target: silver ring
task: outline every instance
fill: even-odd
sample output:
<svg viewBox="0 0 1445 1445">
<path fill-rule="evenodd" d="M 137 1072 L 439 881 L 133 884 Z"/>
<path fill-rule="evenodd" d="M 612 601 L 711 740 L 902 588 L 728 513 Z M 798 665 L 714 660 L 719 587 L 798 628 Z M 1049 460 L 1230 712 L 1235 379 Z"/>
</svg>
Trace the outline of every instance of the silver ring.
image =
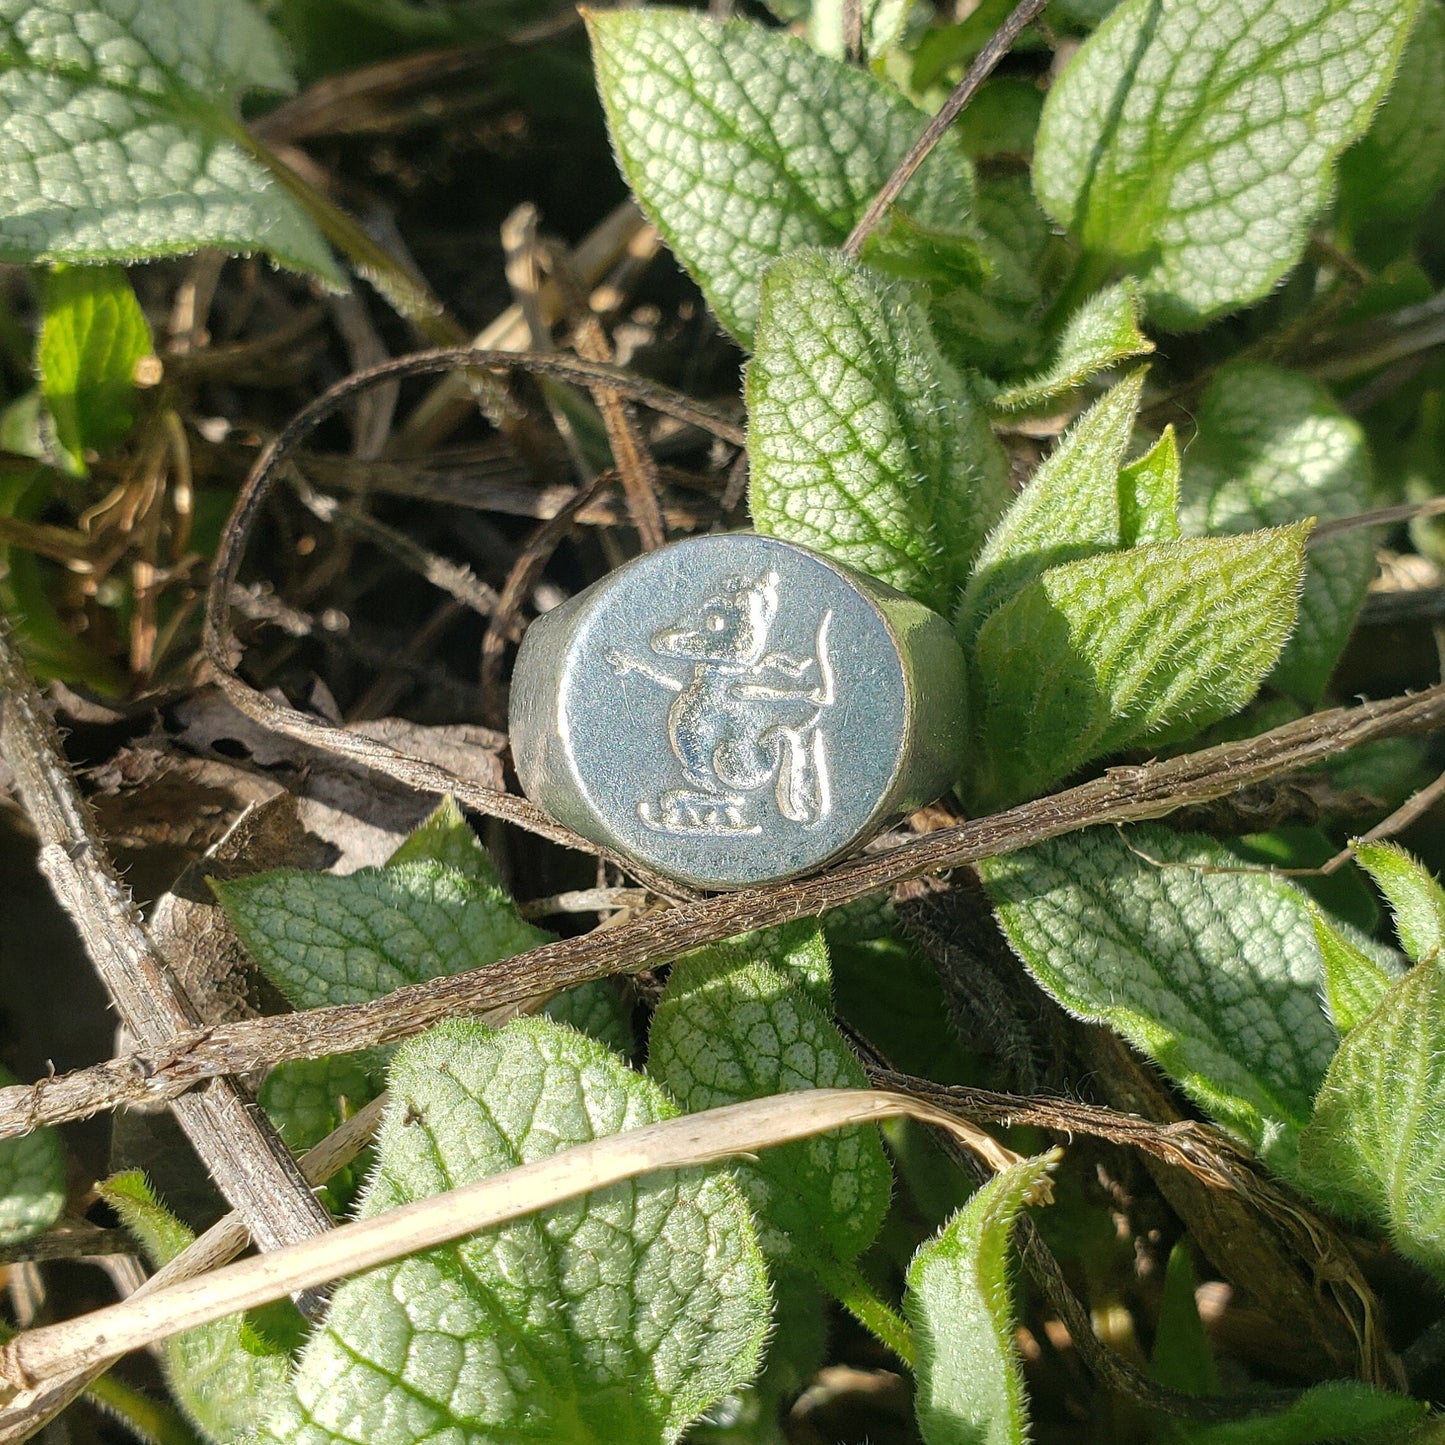
<svg viewBox="0 0 1445 1445">
<path fill-rule="evenodd" d="M 691 538 L 637 558 L 532 623 L 522 640 L 511 690 L 510 733 L 516 769 L 526 795 L 577 832 L 671 878 L 702 888 L 727 889 L 778 881 L 815 869 L 865 841 L 889 821 L 945 792 L 960 772 L 966 720 L 963 660 L 948 623 L 914 600 L 808 549 L 763 536 L 735 533 Z"/>
</svg>

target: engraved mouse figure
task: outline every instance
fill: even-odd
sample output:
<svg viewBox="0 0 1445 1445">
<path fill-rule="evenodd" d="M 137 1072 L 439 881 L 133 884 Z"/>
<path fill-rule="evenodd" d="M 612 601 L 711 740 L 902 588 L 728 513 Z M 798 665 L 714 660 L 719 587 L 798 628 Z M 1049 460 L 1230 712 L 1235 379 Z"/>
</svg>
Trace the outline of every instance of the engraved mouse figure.
<svg viewBox="0 0 1445 1445">
<path fill-rule="evenodd" d="M 667 717 L 668 741 L 692 789 L 669 790 L 656 806 L 641 802 L 637 811 L 648 826 L 665 831 L 720 834 L 762 831 L 747 815 L 742 795 L 772 785 L 779 814 L 797 824 L 814 824 L 831 812 L 831 789 L 824 738 L 818 727 L 822 712 L 835 701 L 833 674 L 827 651 L 831 611 L 824 614 L 817 631 L 815 657 L 800 660 L 766 648 L 779 605 L 779 575 L 771 571 L 760 577 L 730 576 L 694 610 L 650 638 L 653 653 L 694 662 L 692 679 L 681 681 L 651 665 L 611 649 L 606 657 L 620 676 L 635 671 L 677 695 Z M 801 681 L 816 668 L 817 684 L 805 687 Z"/>
</svg>

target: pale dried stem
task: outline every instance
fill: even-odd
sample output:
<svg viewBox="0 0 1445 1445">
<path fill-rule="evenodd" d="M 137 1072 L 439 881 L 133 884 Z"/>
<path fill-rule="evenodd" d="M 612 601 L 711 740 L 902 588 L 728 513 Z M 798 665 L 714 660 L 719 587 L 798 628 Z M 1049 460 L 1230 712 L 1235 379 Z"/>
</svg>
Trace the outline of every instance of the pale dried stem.
<svg viewBox="0 0 1445 1445">
<path fill-rule="evenodd" d="M 76 1319 L 19 1334 L 0 1351 L 0 1376 L 13 1391 L 32 1390 L 53 1376 L 101 1366 L 153 1341 L 360 1272 L 647 1173 L 710 1164 L 843 1127 L 903 1116 L 940 1127 L 998 1171 L 1020 1158 L 958 1116 L 913 1097 L 873 1090 L 828 1089 L 793 1092 L 674 1118 L 570 1148 L 542 1160 L 336 1228 L 299 1245 L 255 1257 L 165 1289 L 157 1289 Z"/>
<path fill-rule="evenodd" d="M 62 1369 L 37 1386 L 17 1392 L 0 1411 L 0 1445 L 28 1439 L 70 1404 L 109 1365 L 109 1361 Z M 138 1288 L 129 1299 L 143 1298 L 216 1270 L 240 1254 L 252 1241 L 239 1213 L 226 1215 Z M 299 1170 L 309 1185 L 319 1186 L 356 1158 L 374 1136 L 387 1100 L 383 1093 L 350 1118 L 297 1161 Z"/>
</svg>

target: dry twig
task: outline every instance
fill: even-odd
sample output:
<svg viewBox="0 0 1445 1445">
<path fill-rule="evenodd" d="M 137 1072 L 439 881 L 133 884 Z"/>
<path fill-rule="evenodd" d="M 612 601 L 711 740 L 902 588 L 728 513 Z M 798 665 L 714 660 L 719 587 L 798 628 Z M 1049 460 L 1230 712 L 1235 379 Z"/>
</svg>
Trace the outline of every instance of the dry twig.
<svg viewBox="0 0 1445 1445">
<path fill-rule="evenodd" d="M 151 938 L 93 826 L 52 721 L 0 618 L 0 750 L 14 773 L 17 791 L 41 842 L 40 867 L 84 940 L 86 951 L 129 1032 L 142 1047 L 157 1048 L 177 1032 L 203 1030 L 204 1022 Z M 289 1151 L 239 1083 L 219 1076 L 199 1092 L 174 1100 L 173 1111 L 222 1192 L 263 1248 L 273 1249 L 330 1229 L 330 1217 L 302 1178 Z"/>
<path fill-rule="evenodd" d="M 1413 695 L 1318 713 L 1249 739 L 1158 762 L 1110 769 L 1100 778 L 982 819 L 939 830 L 887 851 L 847 861 L 811 878 L 690 902 L 577 938 L 558 940 L 481 970 L 410 985 L 372 1002 L 229 1023 L 178 1034 L 158 1050 L 138 1051 L 84 1070 L 0 1091 L 0 1138 L 136 1101 L 169 1098 L 221 1073 L 241 1073 L 288 1059 L 357 1051 L 415 1034 L 448 1016 L 471 1014 L 502 1018 L 529 1000 L 608 974 L 640 971 L 710 942 L 835 908 L 900 882 L 997 856 L 1082 828 L 1156 818 L 1306 766 L 1382 737 L 1429 731 L 1445 722 L 1444 685 Z M 366 747 L 354 746 L 347 755 L 367 761 Z M 429 768 L 425 788 L 444 769 Z"/>
</svg>

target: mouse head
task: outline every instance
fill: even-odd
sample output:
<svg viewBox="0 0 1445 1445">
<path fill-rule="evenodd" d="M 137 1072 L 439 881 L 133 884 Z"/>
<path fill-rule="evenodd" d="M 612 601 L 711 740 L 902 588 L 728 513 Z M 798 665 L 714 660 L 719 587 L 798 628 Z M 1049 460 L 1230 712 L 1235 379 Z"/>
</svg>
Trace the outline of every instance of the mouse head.
<svg viewBox="0 0 1445 1445">
<path fill-rule="evenodd" d="M 771 571 L 760 577 L 734 576 L 723 582 L 717 592 L 703 601 L 694 611 L 678 618 L 674 626 L 655 635 L 650 646 L 661 655 L 722 663 L 752 665 L 761 660 L 767 647 L 768 633 L 777 614 L 779 575 Z"/>
</svg>

